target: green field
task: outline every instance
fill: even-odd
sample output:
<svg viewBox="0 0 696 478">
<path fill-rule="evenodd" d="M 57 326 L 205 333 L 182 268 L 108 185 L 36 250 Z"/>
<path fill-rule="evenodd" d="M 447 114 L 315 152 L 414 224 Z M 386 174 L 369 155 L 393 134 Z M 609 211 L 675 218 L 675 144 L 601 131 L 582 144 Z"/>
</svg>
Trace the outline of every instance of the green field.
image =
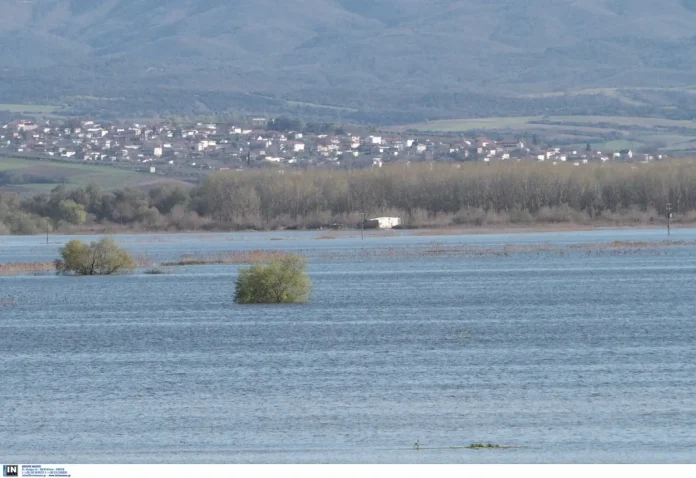
<svg viewBox="0 0 696 478">
<path fill-rule="evenodd" d="M 559 97 L 567 95 L 574 96 L 602 95 L 616 99 L 622 102 L 622 103 L 634 106 L 644 106 L 647 104 L 640 101 L 635 100 L 623 94 L 620 89 L 614 88 L 590 88 L 586 89 L 565 92 L 567 91 L 554 92 L 535 94 L 519 95 L 520 98 L 544 98 Z"/>
<path fill-rule="evenodd" d="M 634 150 L 639 148 L 645 146 L 644 144 L 635 142 L 627 141 L 608 141 L 610 142 L 595 144 L 593 146 L 594 149 L 600 151 L 608 151 L 606 152 L 615 151 L 627 150 L 631 149 Z"/>
<path fill-rule="evenodd" d="M 478 119 L 445 120 L 391 127 L 392 131 L 404 132 L 411 130 L 434 133 L 463 133 L 470 132 L 503 134 L 509 136 L 527 136 L 535 135 L 552 144 L 571 145 L 590 143 L 595 149 L 606 150 L 656 148 L 666 151 L 685 151 L 694 149 L 696 138 L 696 121 L 653 118 L 605 116 L 539 116 L 533 117 L 482 118 Z"/>
<path fill-rule="evenodd" d="M 561 121 L 583 123 L 609 123 L 617 125 L 631 126 L 654 127 L 656 126 L 668 128 L 696 128 L 696 121 L 686 120 L 674 120 L 659 118 L 635 117 L 605 116 L 550 116 L 543 119 L 550 121 Z"/>
<path fill-rule="evenodd" d="M 628 127 L 632 126 L 649 128 L 653 127 L 672 128 L 696 128 L 696 121 L 680 120 L 673 120 L 658 118 L 648 118 L 605 116 L 538 116 L 534 117 L 513 117 L 443 120 L 399 126 L 393 129 L 402 131 L 411 130 L 441 132 L 453 132 L 479 130 L 496 130 L 518 128 L 532 128 L 543 127 L 543 124 L 535 124 L 531 122 L 550 123 L 575 123 L 590 127 L 609 124 L 615 127 Z M 606 129 L 606 125 L 601 127 Z"/>
<path fill-rule="evenodd" d="M 337 106 L 320 104 L 303 102 L 297 101 L 286 101 L 287 106 L 300 107 L 308 107 L 322 109 L 326 109 L 338 111 L 354 112 L 358 110 L 350 108 Z"/>
<path fill-rule="evenodd" d="M 464 132 L 478 130 L 495 130 L 522 127 L 532 121 L 541 119 L 541 117 L 502 117 L 500 118 L 487 118 L 454 120 L 444 120 L 428 122 L 395 127 L 394 129 L 399 131 L 414 130 L 428 132 Z"/>
<path fill-rule="evenodd" d="M 8 111 L 12 113 L 42 114 L 51 114 L 56 112 L 61 109 L 61 107 L 52 105 L 40 105 L 18 104 L 0 104 L 0 111 Z"/>
<path fill-rule="evenodd" d="M 10 171 L 30 175 L 55 178 L 55 183 L 42 183 L 36 184 L 32 183 L 13 185 L 0 185 L 0 192 L 15 192 L 26 194 L 48 191 L 57 185 L 64 184 L 68 187 L 83 187 L 91 183 L 96 184 L 106 189 L 117 189 L 127 187 L 143 187 L 158 181 L 158 176 L 110 166 L 42 160 L 11 158 L 0 157 L 0 171 Z"/>
</svg>

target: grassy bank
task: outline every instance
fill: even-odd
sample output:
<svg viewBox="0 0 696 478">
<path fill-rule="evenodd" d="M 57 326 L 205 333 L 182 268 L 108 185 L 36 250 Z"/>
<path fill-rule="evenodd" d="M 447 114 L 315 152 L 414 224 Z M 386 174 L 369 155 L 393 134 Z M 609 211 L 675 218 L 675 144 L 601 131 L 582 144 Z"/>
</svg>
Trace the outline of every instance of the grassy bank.
<svg viewBox="0 0 696 478">
<path fill-rule="evenodd" d="M 129 187 L 143 187 L 163 180 L 158 176 L 134 171 L 129 168 L 123 168 L 108 164 L 87 162 L 0 157 L 0 172 L 11 175 L 22 180 L 15 182 L 0 182 L 0 193 L 10 194 L 15 193 L 26 196 L 35 194 L 48 193 L 57 186 L 64 185 L 69 188 L 87 187 L 91 183 L 107 189 L 115 189 Z"/>
</svg>

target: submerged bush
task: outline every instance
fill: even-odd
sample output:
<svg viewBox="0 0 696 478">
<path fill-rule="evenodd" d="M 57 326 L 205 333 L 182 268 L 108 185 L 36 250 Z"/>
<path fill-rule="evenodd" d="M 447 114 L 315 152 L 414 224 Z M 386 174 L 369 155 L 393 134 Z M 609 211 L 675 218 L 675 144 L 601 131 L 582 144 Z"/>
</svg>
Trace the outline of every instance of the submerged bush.
<svg viewBox="0 0 696 478">
<path fill-rule="evenodd" d="M 235 301 L 240 304 L 267 304 L 290 303 L 302 303 L 308 300 L 311 284 L 306 271 L 307 259 L 298 255 L 289 255 L 282 258 L 271 261 L 265 264 L 258 264 L 248 268 L 242 269 L 236 282 Z"/>
<path fill-rule="evenodd" d="M 152 268 L 147 270 L 146 271 L 145 269 L 144 274 L 149 275 L 165 275 L 170 273 L 167 270 L 158 268 Z"/>
<path fill-rule="evenodd" d="M 100 241 L 87 244 L 78 240 L 71 240 L 60 250 L 61 258 L 54 262 L 57 271 L 61 274 L 90 275 L 108 275 L 125 272 L 132 272 L 137 266 L 130 254 L 125 250 L 118 247 L 115 241 L 110 238 L 105 238 Z"/>
</svg>

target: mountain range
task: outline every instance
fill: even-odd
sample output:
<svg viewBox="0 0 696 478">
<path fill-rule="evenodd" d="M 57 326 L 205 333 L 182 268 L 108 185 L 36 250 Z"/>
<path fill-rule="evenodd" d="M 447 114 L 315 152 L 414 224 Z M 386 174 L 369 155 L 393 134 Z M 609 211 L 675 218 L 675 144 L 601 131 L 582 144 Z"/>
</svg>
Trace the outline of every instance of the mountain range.
<svg viewBox="0 0 696 478">
<path fill-rule="evenodd" d="M 0 103 L 56 103 L 117 113 L 221 112 L 238 108 L 260 111 L 294 110 L 310 114 L 380 121 L 500 114 L 537 114 L 541 111 L 590 113 L 603 108 L 614 114 L 674 114 L 675 105 L 686 105 L 690 116 L 693 78 L 696 71 L 696 0 L 371 0 L 5 0 L 0 8 Z"/>
</svg>

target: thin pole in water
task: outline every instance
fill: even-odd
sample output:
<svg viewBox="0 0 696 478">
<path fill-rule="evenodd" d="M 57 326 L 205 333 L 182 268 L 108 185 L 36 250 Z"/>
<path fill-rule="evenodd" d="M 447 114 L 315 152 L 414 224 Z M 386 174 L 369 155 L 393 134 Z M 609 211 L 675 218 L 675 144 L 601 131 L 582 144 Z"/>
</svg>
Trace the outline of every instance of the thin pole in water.
<svg viewBox="0 0 696 478">
<path fill-rule="evenodd" d="M 668 236 L 671 236 L 671 223 L 672 211 L 672 207 L 671 203 L 668 202 L 666 205 L 667 215 L 667 220 Z"/>
<path fill-rule="evenodd" d="M 361 240 L 364 240 L 364 228 L 366 217 L 366 213 L 364 212 L 362 213 L 361 230 Z"/>
</svg>

